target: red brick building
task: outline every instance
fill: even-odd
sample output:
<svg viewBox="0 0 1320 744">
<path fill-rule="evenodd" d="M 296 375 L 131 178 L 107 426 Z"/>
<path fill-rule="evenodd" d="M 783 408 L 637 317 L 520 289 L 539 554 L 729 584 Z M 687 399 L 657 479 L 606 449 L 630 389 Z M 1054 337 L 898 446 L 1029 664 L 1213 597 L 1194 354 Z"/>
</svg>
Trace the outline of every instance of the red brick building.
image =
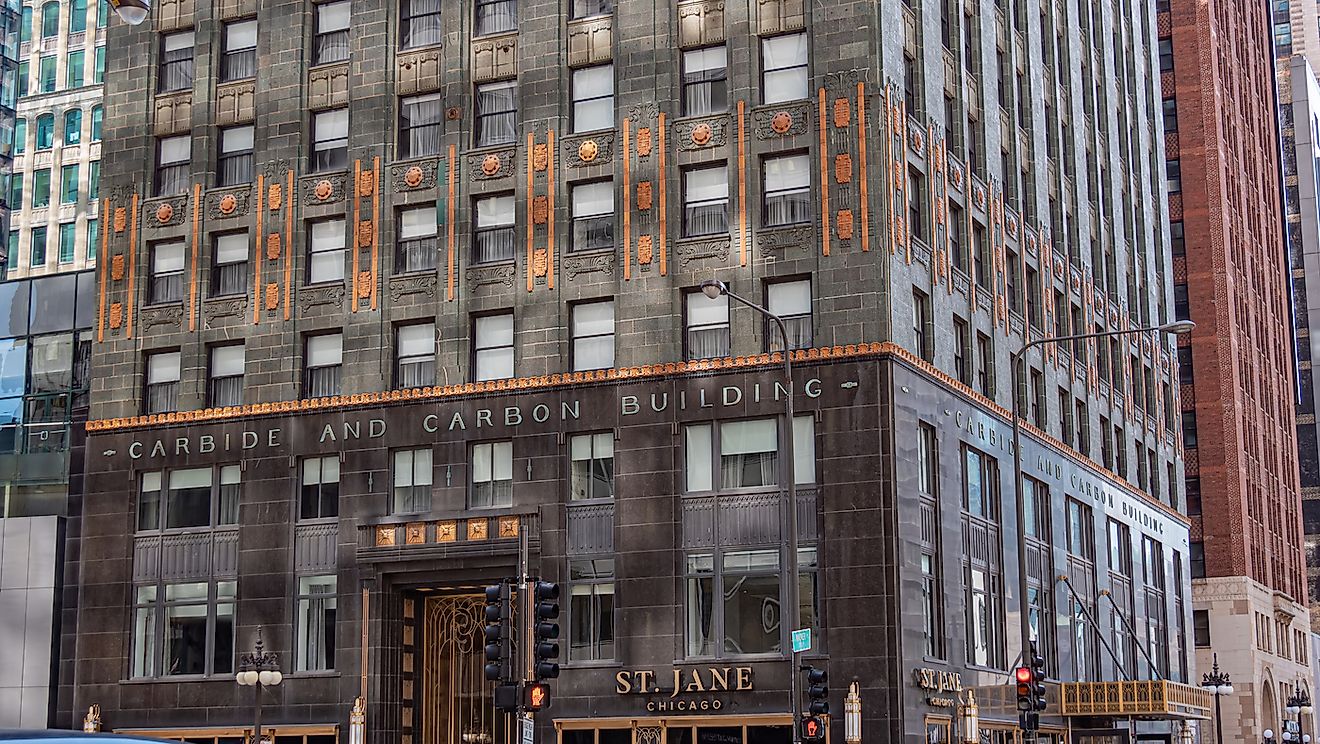
<svg viewBox="0 0 1320 744">
<path fill-rule="evenodd" d="M 1230 0 L 1164 0 L 1158 18 L 1175 288 L 1175 313 L 1199 324 L 1191 339 L 1180 342 L 1181 392 L 1189 512 L 1193 518 L 1193 590 L 1199 670 L 1210 668 L 1212 645 L 1222 668 L 1231 673 L 1237 693 L 1225 703 L 1225 720 L 1230 740 L 1257 740 L 1266 728 L 1281 731 L 1287 690 L 1299 679 L 1309 679 L 1305 576 L 1295 424 L 1287 258 L 1283 243 L 1274 57 L 1270 4 Z"/>
</svg>

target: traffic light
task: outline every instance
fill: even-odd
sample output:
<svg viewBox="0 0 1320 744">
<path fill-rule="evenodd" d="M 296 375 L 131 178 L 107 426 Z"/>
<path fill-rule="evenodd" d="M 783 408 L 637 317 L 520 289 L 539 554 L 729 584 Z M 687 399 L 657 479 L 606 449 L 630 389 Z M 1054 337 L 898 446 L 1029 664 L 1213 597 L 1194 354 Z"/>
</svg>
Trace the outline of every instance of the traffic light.
<svg viewBox="0 0 1320 744">
<path fill-rule="evenodd" d="M 806 671 L 807 683 L 808 710 L 813 715 L 828 715 L 829 711 L 828 698 L 828 676 L 826 670 L 810 666 L 804 666 L 802 670 Z"/>
<path fill-rule="evenodd" d="M 801 721 L 801 736 L 804 742 L 815 744 L 826 741 L 826 728 L 823 719 L 814 715 L 804 715 Z"/>
<path fill-rule="evenodd" d="M 534 674 L 536 680 L 541 681 L 558 678 L 561 669 L 555 660 L 559 657 L 559 645 L 557 641 L 559 634 L 559 624 L 553 621 L 559 617 L 560 611 L 559 598 L 561 589 L 557 583 L 536 581 L 534 585 L 533 599 L 535 606 L 533 617 L 534 655 L 535 659 Z"/>
<path fill-rule="evenodd" d="M 1033 673 L 1030 667 L 1024 666 L 1016 667 L 1015 673 L 1017 708 L 1021 713 L 1035 710 L 1033 695 Z"/>
<path fill-rule="evenodd" d="M 485 647 L 485 676 L 489 681 L 506 682 L 512 677 L 511 588 L 507 581 L 499 584 L 487 586 L 485 590 L 485 616 L 486 624 L 484 629 Z"/>
<path fill-rule="evenodd" d="M 1032 672 L 1031 688 L 1032 708 L 1034 712 L 1044 712 L 1047 706 L 1046 701 L 1046 695 L 1045 680 L 1047 676 L 1045 666 L 1045 660 L 1036 653 L 1035 643 L 1030 646 L 1029 666 Z"/>
<path fill-rule="evenodd" d="M 531 712 L 537 712 L 549 706 L 550 698 L 550 694 L 549 685 L 543 682 L 533 682 L 527 684 L 524 689 L 523 704 L 524 710 Z"/>
</svg>

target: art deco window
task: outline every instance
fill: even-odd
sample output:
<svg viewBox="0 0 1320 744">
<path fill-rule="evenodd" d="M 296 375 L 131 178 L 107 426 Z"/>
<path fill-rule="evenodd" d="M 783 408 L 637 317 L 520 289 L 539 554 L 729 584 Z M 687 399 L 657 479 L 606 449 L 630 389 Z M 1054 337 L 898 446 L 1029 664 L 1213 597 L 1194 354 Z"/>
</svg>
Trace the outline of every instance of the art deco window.
<svg viewBox="0 0 1320 744">
<path fill-rule="evenodd" d="M 209 407 L 241 406 L 244 396 L 245 346 L 240 343 L 212 347 L 210 353 L 210 366 L 208 378 L 209 394 Z"/>
<path fill-rule="evenodd" d="M 224 49 L 221 61 L 220 82 L 226 82 L 254 77 L 256 73 L 257 20 L 246 20 L 228 23 L 224 27 Z"/>
<path fill-rule="evenodd" d="M 514 251 L 515 200 L 513 194 L 480 198 L 475 203 L 475 223 L 473 233 L 473 259 L 475 263 L 486 263 L 513 260 Z"/>
<path fill-rule="evenodd" d="M 727 212 L 729 199 L 728 186 L 728 173 L 725 164 L 720 163 L 712 166 L 689 169 L 683 172 L 684 186 L 684 235 L 691 237 L 728 233 Z"/>
<path fill-rule="evenodd" d="M 331 456 L 304 458 L 302 462 L 300 488 L 300 507 L 299 520 L 309 520 L 338 517 L 339 510 L 340 461 L 336 454 Z"/>
<path fill-rule="evenodd" d="M 435 206 L 427 206 L 399 210 L 398 233 L 396 244 L 395 273 L 403 273 L 432 270 L 436 267 L 437 245 L 437 215 Z"/>
<path fill-rule="evenodd" d="M 155 178 L 155 196 L 163 196 L 186 193 L 188 186 L 191 141 L 189 136 L 161 137 L 157 142 L 157 164 Z"/>
<path fill-rule="evenodd" d="M 572 251 L 582 251 L 614 248 L 614 190 L 612 181 L 599 181 L 597 182 L 577 184 L 572 187 L 573 233 Z"/>
<path fill-rule="evenodd" d="M 808 279 L 769 283 L 766 288 L 768 310 L 782 319 L 788 336 L 789 348 L 796 349 L 811 348 L 813 341 L 811 284 Z M 783 351 L 784 344 L 777 324 L 766 318 L 765 323 L 765 337 L 767 341 L 767 351 Z"/>
<path fill-rule="evenodd" d="M 343 281 L 345 272 L 346 238 L 346 223 L 344 219 L 329 219 L 310 223 L 310 240 L 308 248 L 308 282 L 313 284 L 325 282 Z"/>
<path fill-rule="evenodd" d="M 137 507 L 137 531 L 146 532 L 167 529 L 190 529 L 237 525 L 241 492 L 241 468 L 237 465 L 227 465 L 217 468 L 200 468 L 147 472 L 142 475 Z"/>
<path fill-rule="evenodd" d="M 391 514 L 413 514 L 426 512 L 431 509 L 431 492 L 433 477 L 432 452 L 429 448 L 413 449 L 393 452 L 392 497 Z"/>
<path fill-rule="evenodd" d="M 316 5 L 316 26 L 313 44 L 313 64 L 326 64 L 346 60 L 350 55 L 350 37 L 351 3 L 347 0 Z"/>
<path fill-rule="evenodd" d="M 614 560 L 606 558 L 569 560 L 568 612 L 569 618 L 569 642 L 568 657 L 570 661 L 614 659 Z"/>
<path fill-rule="evenodd" d="M 574 70 L 572 78 L 573 112 L 573 132 L 584 132 L 614 127 L 614 69 L 612 65 L 601 65 Z"/>
<path fill-rule="evenodd" d="M 443 36 L 443 30 L 441 22 L 441 0 L 400 0 L 400 17 L 401 47 L 410 48 L 432 45 L 441 43 Z"/>
<path fill-rule="evenodd" d="M 475 0 L 474 36 L 479 36 L 509 32 L 517 29 L 517 5 L 516 0 Z"/>
<path fill-rule="evenodd" d="M 347 108 L 318 112 L 313 115 L 313 139 L 312 168 L 317 171 L 338 170 L 347 167 L 348 155 L 348 139 L 349 117 Z"/>
<path fill-rule="evenodd" d="M 248 183 L 253 180 L 253 163 L 254 129 L 251 125 L 226 128 L 220 131 L 220 152 L 217 165 L 217 185 L 225 186 Z"/>
<path fill-rule="evenodd" d="M 493 315 L 479 316 L 473 319 L 473 376 L 475 381 L 505 379 L 513 377 L 514 369 L 514 347 L 513 316 L 512 312 Z"/>
<path fill-rule="evenodd" d="M 306 672 L 333 670 L 335 666 L 336 630 L 337 581 L 334 575 L 298 577 L 298 586 L 295 651 L 295 670 Z"/>
<path fill-rule="evenodd" d="M 762 87 L 763 103 L 767 104 L 785 101 L 804 99 L 809 96 L 808 81 L 807 34 L 798 33 L 762 39 L 761 44 L 763 72 Z"/>
<path fill-rule="evenodd" d="M 685 321 L 686 331 L 685 345 L 687 359 L 723 358 L 729 355 L 730 341 L 729 309 L 727 296 L 722 294 L 713 300 L 700 292 L 690 292 L 685 295 L 686 309 Z"/>
<path fill-rule="evenodd" d="M 726 111 L 728 107 L 727 78 L 727 47 L 722 45 L 683 52 L 683 69 L 682 76 L 684 115 L 689 116 L 703 116 Z"/>
<path fill-rule="evenodd" d="M 686 426 L 684 432 L 686 487 L 687 492 L 771 487 L 779 484 L 779 419 L 770 418 L 722 422 L 718 424 L 695 424 Z M 794 423 L 794 477 L 798 485 L 815 483 L 814 423 L 810 416 L 798 416 Z"/>
<path fill-rule="evenodd" d="M 809 157 L 804 154 L 766 158 L 763 164 L 763 222 L 768 228 L 809 222 L 812 216 L 812 206 L 810 192 L 811 179 Z"/>
<path fill-rule="evenodd" d="M 247 232 L 220 234 L 213 238 L 213 263 L 211 271 L 211 296 L 243 294 L 247 289 L 247 270 L 249 249 Z"/>
<path fill-rule="evenodd" d="M 512 442 L 502 441 L 476 444 L 472 446 L 471 483 L 469 498 L 469 508 L 486 508 L 507 507 L 512 505 Z"/>
<path fill-rule="evenodd" d="M 343 349 L 341 333 L 308 336 L 305 345 L 305 369 L 304 398 L 328 397 L 340 394 Z"/>
<path fill-rule="evenodd" d="M 435 357 L 435 327 L 433 323 L 417 323 L 398 326 L 396 330 L 396 356 L 395 389 L 417 388 L 433 385 L 435 381 L 436 362 Z"/>
<path fill-rule="evenodd" d="M 398 146 L 400 158 L 411 158 L 438 154 L 441 149 L 441 139 L 443 132 L 444 100 L 441 94 L 431 94 L 400 99 L 399 122 L 399 139 Z"/>
<path fill-rule="evenodd" d="M 183 298 L 184 263 L 185 241 L 171 241 L 152 245 L 152 259 L 149 292 L 149 302 L 154 303 L 180 302 Z"/>
<path fill-rule="evenodd" d="M 572 361 L 574 371 L 580 371 L 610 368 L 614 366 L 615 356 L 615 308 L 613 300 L 607 300 L 577 304 L 572 307 Z"/>
<path fill-rule="evenodd" d="M 477 86 L 475 98 L 476 116 L 475 143 L 476 147 L 484 147 L 511 143 L 516 139 L 517 97 L 517 85 L 515 81 L 501 81 Z"/>
<path fill-rule="evenodd" d="M 614 497 L 614 437 L 610 431 L 590 434 L 576 435 L 570 438 L 569 446 L 570 456 L 571 488 L 570 499 L 574 501 L 594 499 L 609 499 Z"/>
<path fill-rule="evenodd" d="M 192 88 L 194 79 L 194 33 L 190 31 L 162 35 L 160 46 L 160 59 L 158 73 L 158 92 L 163 93 L 184 90 Z"/>
</svg>

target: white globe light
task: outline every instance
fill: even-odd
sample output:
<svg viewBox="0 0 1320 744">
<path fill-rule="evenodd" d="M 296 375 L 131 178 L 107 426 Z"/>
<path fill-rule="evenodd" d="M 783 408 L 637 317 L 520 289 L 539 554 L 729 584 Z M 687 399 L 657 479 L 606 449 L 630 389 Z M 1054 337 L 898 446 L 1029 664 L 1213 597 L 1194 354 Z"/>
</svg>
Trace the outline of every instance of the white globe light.
<svg viewBox="0 0 1320 744">
<path fill-rule="evenodd" d="M 1263 732 L 1263 737 L 1266 739 L 1272 739 L 1274 734 L 1273 729 L 1265 729 Z"/>
<path fill-rule="evenodd" d="M 246 671 L 240 672 L 242 679 L 241 684 L 247 686 L 251 686 L 256 684 L 258 680 L 258 676 L 256 672 L 252 670 L 248 670 Z"/>
<path fill-rule="evenodd" d="M 1313 708 L 1310 704 L 1301 706 L 1300 710 L 1301 714 L 1310 716 L 1313 712 Z"/>
<path fill-rule="evenodd" d="M 271 671 L 271 681 L 268 683 L 273 686 L 277 686 L 281 684 L 283 677 L 282 673 L 278 670 Z"/>
<path fill-rule="evenodd" d="M 235 674 L 235 679 L 236 683 L 242 686 L 246 686 L 245 677 L 245 672 L 241 671 Z"/>
<path fill-rule="evenodd" d="M 1231 696 L 1234 692 L 1234 687 L 1230 684 L 1222 685 L 1218 687 L 1219 694 L 1226 696 Z"/>
<path fill-rule="evenodd" d="M 130 25 L 138 25 L 145 21 L 149 13 L 149 2 L 145 0 L 111 0 L 111 4 L 118 15 L 122 20 Z"/>
<path fill-rule="evenodd" d="M 273 680 L 272 672 L 268 670 L 262 670 L 258 676 L 261 685 L 268 686 L 272 684 L 272 678 Z"/>
</svg>

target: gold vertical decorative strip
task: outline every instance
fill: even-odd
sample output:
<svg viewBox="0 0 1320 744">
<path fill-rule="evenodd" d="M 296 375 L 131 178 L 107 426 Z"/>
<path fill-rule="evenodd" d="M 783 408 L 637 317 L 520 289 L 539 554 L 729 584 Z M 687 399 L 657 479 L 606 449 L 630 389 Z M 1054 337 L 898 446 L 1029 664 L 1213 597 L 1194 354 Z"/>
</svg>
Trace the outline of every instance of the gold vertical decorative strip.
<svg viewBox="0 0 1320 744">
<path fill-rule="evenodd" d="M 819 163 L 821 195 L 822 256 L 830 256 L 830 215 L 827 161 L 828 157 L 827 144 L 826 99 L 825 88 L 818 88 L 818 101 Z"/>
<path fill-rule="evenodd" d="M 285 286 L 284 307 L 284 317 L 286 321 L 291 319 L 292 256 L 294 251 L 293 232 L 294 206 L 294 171 L 289 169 L 287 175 L 287 191 L 284 257 L 284 282 Z"/>
<path fill-rule="evenodd" d="M 896 255 L 897 247 L 897 226 L 895 210 L 895 194 L 894 190 L 895 180 L 892 175 L 885 179 L 886 184 L 888 221 L 889 244 L 891 256 Z M 893 125 L 894 113 L 892 106 L 890 86 L 886 86 L 885 95 L 886 160 L 888 167 L 892 168 L 894 160 L 894 134 L 891 130 Z M 975 298 L 973 293 L 973 303 Z"/>
<path fill-rule="evenodd" d="M 198 296 L 197 278 L 199 255 L 200 225 L 200 202 L 201 184 L 194 184 L 193 194 L 192 239 L 192 264 L 190 270 L 190 296 L 189 331 L 196 331 L 197 300 Z"/>
<path fill-rule="evenodd" d="M 98 276 L 99 280 L 98 319 L 98 330 L 97 339 L 98 343 L 104 340 L 106 297 L 106 275 L 110 270 L 109 228 L 112 214 L 110 200 L 106 199 L 103 205 L 100 225 L 102 232 L 102 238 L 98 253 Z"/>
<path fill-rule="evenodd" d="M 738 179 L 739 201 L 739 244 L 740 266 L 747 266 L 747 215 L 746 192 L 746 154 L 745 131 L 745 101 L 739 100 L 737 105 L 738 117 Z"/>
<path fill-rule="evenodd" d="M 263 203 L 264 189 L 264 174 L 258 174 L 256 184 L 256 245 L 254 265 L 254 283 L 253 324 L 259 323 L 263 287 L 262 282 L 262 267 L 264 263 L 264 243 L 266 239 L 263 229 L 264 225 L 263 219 L 264 215 Z"/>
<path fill-rule="evenodd" d="M 866 112 L 863 82 L 858 82 L 857 87 L 858 141 L 861 237 L 862 252 L 869 252 L 870 248 L 869 239 L 869 208 L 867 158 Z"/>
<path fill-rule="evenodd" d="M 658 117 L 658 144 L 659 188 L 659 269 L 662 276 L 667 274 L 666 240 L 667 234 L 667 188 L 665 114 L 661 112 Z"/>
<path fill-rule="evenodd" d="M 368 685 L 368 663 L 370 608 L 368 589 L 362 588 L 361 593 L 362 613 L 360 655 L 360 695 L 365 703 L 367 699 Z"/>
<path fill-rule="evenodd" d="M 135 308 L 136 284 L 135 285 L 136 267 L 138 218 L 139 194 L 134 193 L 131 200 L 132 214 L 130 221 L 129 261 L 129 279 L 127 287 L 127 320 L 126 338 L 132 338 Z"/>
<path fill-rule="evenodd" d="M 622 122 L 622 163 L 623 185 L 623 241 L 624 245 L 623 268 L 623 277 L 626 282 L 631 279 L 631 177 L 630 164 L 631 160 L 630 145 L 630 131 L 631 123 L 630 119 L 625 117 Z"/>
<path fill-rule="evenodd" d="M 455 170 L 456 146 L 451 144 L 448 149 L 447 174 L 447 213 L 446 217 L 448 262 L 447 293 L 447 302 L 455 299 L 455 190 Z"/>
<path fill-rule="evenodd" d="M 372 278 L 371 299 L 371 307 L 373 311 L 378 309 L 378 292 L 380 281 L 379 252 L 379 242 L 380 224 L 379 213 L 380 207 L 381 177 L 380 158 L 377 154 L 373 159 L 373 166 L 372 177 L 373 181 L 372 194 L 372 230 L 371 241 L 372 259 L 371 274 Z"/>
<path fill-rule="evenodd" d="M 534 234 L 533 207 L 534 186 L 533 173 L 533 163 L 534 137 L 532 133 L 528 133 L 527 138 L 526 191 L 525 203 L 526 245 L 526 289 L 529 293 L 533 291 L 534 277 L 533 256 Z"/>
<path fill-rule="evenodd" d="M 354 164 L 352 184 L 353 224 L 351 249 L 352 253 L 352 267 L 351 280 L 349 284 L 349 292 L 351 296 L 351 311 L 357 313 L 359 304 L 358 299 L 357 283 L 360 264 L 360 255 L 359 242 L 360 238 L 361 186 L 361 159 L 355 159 Z"/>
<path fill-rule="evenodd" d="M 554 289 L 555 262 L 554 257 L 555 233 L 555 185 L 556 179 L 554 130 L 550 129 L 547 133 L 548 162 L 547 169 L 548 223 L 547 258 L 547 281 L 549 289 Z"/>
</svg>

